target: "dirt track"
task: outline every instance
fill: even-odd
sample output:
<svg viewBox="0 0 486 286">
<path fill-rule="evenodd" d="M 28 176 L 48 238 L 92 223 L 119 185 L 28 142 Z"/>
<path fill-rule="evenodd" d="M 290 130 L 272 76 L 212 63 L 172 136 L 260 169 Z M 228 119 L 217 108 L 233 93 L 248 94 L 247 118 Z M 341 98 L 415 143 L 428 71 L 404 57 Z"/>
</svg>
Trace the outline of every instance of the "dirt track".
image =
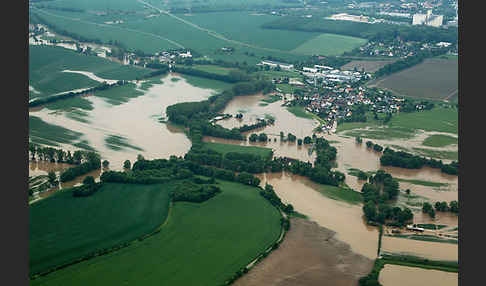
<svg viewBox="0 0 486 286">
<path fill-rule="evenodd" d="M 321 227 L 316 223 L 303 219 L 291 218 L 291 227 L 280 247 L 252 269 L 245 275 L 233 284 L 238 286 L 247 285 L 269 285 L 288 286 L 304 285 L 308 286 L 317 285 L 332 285 L 336 286 L 345 285 L 357 285 L 359 278 L 369 273 L 373 265 L 372 260 L 351 251 L 348 245 L 333 238 L 336 233 L 331 230 Z"/>
</svg>

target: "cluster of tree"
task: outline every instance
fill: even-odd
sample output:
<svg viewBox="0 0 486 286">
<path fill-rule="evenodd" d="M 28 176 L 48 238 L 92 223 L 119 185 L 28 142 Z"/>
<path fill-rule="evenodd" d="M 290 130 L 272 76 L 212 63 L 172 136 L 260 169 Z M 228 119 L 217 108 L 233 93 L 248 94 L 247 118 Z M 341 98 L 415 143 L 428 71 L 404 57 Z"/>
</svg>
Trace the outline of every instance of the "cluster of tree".
<svg viewBox="0 0 486 286">
<path fill-rule="evenodd" d="M 245 81 L 249 81 L 250 77 L 245 73 L 241 71 L 235 70 L 230 71 L 228 75 L 212 73 L 197 69 L 190 68 L 178 66 L 175 66 L 171 69 L 175 72 L 183 74 L 201 77 L 222 81 L 230 83 L 235 83 Z"/>
<path fill-rule="evenodd" d="M 45 104 L 64 99 L 70 98 L 75 96 L 79 96 L 98 91 L 105 90 L 112 87 L 124 85 L 127 82 L 123 81 L 117 81 L 117 82 L 113 84 L 109 84 L 105 82 L 100 84 L 99 85 L 92 88 L 87 89 L 83 91 L 75 92 L 70 92 L 62 94 L 52 96 L 37 98 L 29 102 L 29 107 L 34 107 Z"/>
<path fill-rule="evenodd" d="M 428 166 L 434 168 L 440 168 L 441 172 L 454 175 L 458 175 L 458 162 L 454 161 L 449 164 L 445 164 L 440 160 L 430 159 L 402 151 L 395 151 L 387 147 L 384 151 L 380 159 L 381 165 L 386 166 L 392 166 L 411 169 L 416 169 L 421 168 L 424 166 Z"/>
<path fill-rule="evenodd" d="M 265 119 L 261 120 L 260 119 L 257 123 L 250 125 L 245 124 L 238 129 L 240 132 L 244 132 L 264 127 L 268 125 L 274 124 L 275 120 L 272 118 L 266 120 Z M 235 116 L 238 118 L 242 118 L 242 115 L 241 117 Z"/>
<path fill-rule="evenodd" d="M 381 224 L 387 223 L 392 225 L 403 226 L 407 222 L 413 219 L 413 214 L 410 209 L 406 208 L 402 209 L 399 207 L 392 207 L 386 203 L 397 198 L 399 191 L 399 183 L 389 174 L 382 170 L 378 170 L 375 175 L 369 177 L 369 183 L 364 184 L 361 191 L 363 195 L 364 202 L 363 211 L 368 221 Z"/>
<path fill-rule="evenodd" d="M 258 134 L 254 133 L 250 135 L 249 140 L 251 142 L 258 142 L 256 141 L 263 142 L 267 142 L 268 140 L 268 135 L 267 137 L 266 133 L 262 133 Z"/>
<path fill-rule="evenodd" d="M 381 145 L 373 143 L 372 141 L 367 141 L 366 143 L 366 147 L 370 149 L 372 148 L 374 150 L 378 152 L 382 152 L 383 151 L 383 147 Z"/>
<path fill-rule="evenodd" d="M 171 199 L 175 202 L 178 201 L 196 202 L 197 203 L 203 202 L 211 198 L 217 194 L 221 192 L 221 190 L 219 187 L 212 185 L 203 185 L 197 184 L 187 180 L 185 180 L 180 182 L 170 194 Z"/>
<path fill-rule="evenodd" d="M 422 206 L 422 211 L 423 213 L 427 213 L 431 218 L 435 218 L 435 211 L 431 204 L 427 202 L 424 202 Z"/>
<path fill-rule="evenodd" d="M 442 48 L 435 50 L 426 50 L 419 52 L 412 56 L 407 57 L 386 65 L 384 66 L 374 73 L 374 75 L 376 78 L 388 75 L 408 68 L 421 63 L 427 58 L 438 56 L 447 52 L 447 48 Z"/>
<path fill-rule="evenodd" d="M 238 128 L 234 128 L 230 130 L 217 125 L 210 124 L 209 120 L 217 115 L 220 110 L 224 108 L 229 101 L 235 96 L 251 94 L 261 91 L 267 93 L 273 89 L 273 84 L 267 81 L 255 80 L 256 81 L 238 83 L 233 85 L 232 89 L 223 91 L 222 93 L 212 96 L 205 101 L 197 102 L 185 102 L 169 106 L 166 110 L 169 120 L 174 123 L 183 125 L 189 128 L 191 139 L 195 145 L 201 144 L 202 136 L 205 135 L 230 139 L 243 140 L 247 139 L 240 132 Z"/>
<path fill-rule="evenodd" d="M 91 171 L 101 168 L 101 162 L 100 155 L 94 152 L 84 152 L 84 159 L 79 165 L 69 168 L 61 173 L 60 178 L 60 182 L 66 182 L 71 180 L 77 177 L 88 173 Z"/>
<path fill-rule="evenodd" d="M 431 218 L 435 218 L 435 213 L 436 211 L 441 212 L 450 212 L 458 214 L 459 212 L 459 206 L 458 201 L 454 200 L 454 201 L 449 202 L 449 204 L 445 201 L 439 202 L 435 202 L 434 206 L 433 207 L 430 203 L 426 202 L 423 203 L 422 210 L 424 213 L 428 213 L 431 217 Z M 435 207 L 435 212 L 434 210 Z"/>
<path fill-rule="evenodd" d="M 355 139 L 356 143 L 361 144 L 363 140 L 362 139 L 360 136 L 357 136 Z"/>
<path fill-rule="evenodd" d="M 413 112 L 418 111 L 417 106 L 422 106 L 424 107 L 420 110 L 430 110 L 435 106 L 434 103 L 424 100 L 416 101 L 406 98 L 400 107 L 400 111 L 405 112 Z"/>
<path fill-rule="evenodd" d="M 90 176 L 87 176 L 83 181 L 83 185 L 82 185 L 78 187 L 73 187 L 72 194 L 75 197 L 83 197 L 90 196 L 96 192 L 101 188 L 103 184 L 102 182 L 98 183 L 95 182 L 94 177 Z"/>
<path fill-rule="evenodd" d="M 352 110 L 351 115 L 338 120 L 338 123 L 349 122 L 366 122 L 367 120 L 366 113 L 367 109 L 365 105 L 363 104 L 359 104 Z"/>
</svg>

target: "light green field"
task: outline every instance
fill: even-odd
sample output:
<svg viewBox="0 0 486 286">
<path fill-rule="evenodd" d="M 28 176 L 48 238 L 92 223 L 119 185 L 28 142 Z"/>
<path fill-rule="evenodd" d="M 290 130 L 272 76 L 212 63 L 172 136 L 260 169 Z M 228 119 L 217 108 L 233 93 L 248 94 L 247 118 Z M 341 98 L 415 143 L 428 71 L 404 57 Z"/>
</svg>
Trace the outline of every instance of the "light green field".
<svg viewBox="0 0 486 286">
<path fill-rule="evenodd" d="M 426 146 L 435 147 L 443 147 L 454 144 L 458 144 L 458 139 L 455 137 L 453 137 L 445 135 L 432 135 L 428 137 L 422 142 L 422 145 Z"/>
<path fill-rule="evenodd" d="M 322 194 L 332 199 L 346 202 L 352 204 L 359 204 L 363 202 L 362 194 L 358 192 L 351 189 L 326 185 L 321 185 L 320 189 L 318 191 Z"/>
<path fill-rule="evenodd" d="M 224 155 L 229 152 L 247 153 L 256 155 L 260 156 L 264 158 L 270 158 L 272 155 L 272 150 L 266 147 L 248 146 L 243 146 L 231 144 L 226 144 L 209 142 L 205 142 L 203 148 L 204 149 L 210 149 L 218 152 Z"/>
<path fill-rule="evenodd" d="M 42 94 L 29 93 L 33 97 L 39 97 L 75 89 L 98 86 L 100 83 L 80 74 L 68 73 L 61 72 L 67 69 L 72 70 L 93 72 L 96 75 L 102 78 L 122 80 L 136 79 L 136 77 L 148 74 L 151 70 L 132 66 L 125 66 L 99 57 L 82 55 L 74 51 L 59 47 L 47 46 L 29 46 L 29 83 Z"/>
<path fill-rule="evenodd" d="M 69 189 L 42 200 L 30 206 L 29 211 L 29 264 L 31 273 L 48 270 L 53 267 L 67 263 L 92 252 L 127 242 L 153 231 L 163 223 L 167 217 L 169 206 L 169 191 L 171 187 L 167 184 L 161 185 L 143 185 L 107 183 L 96 193 L 87 197 L 73 197 Z"/>
<path fill-rule="evenodd" d="M 340 55 L 344 53 L 352 50 L 363 45 L 368 41 L 365 39 L 334 34 L 322 34 L 309 40 L 299 46 L 293 50 L 294 52 L 309 55 L 316 55 L 331 56 Z"/>
<path fill-rule="evenodd" d="M 170 212 L 167 222 L 158 233 L 144 240 L 115 252 L 68 267 L 32 281 L 30 285 L 88 285 L 92 286 L 103 285 L 167 285 L 221 285 L 238 270 L 245 266 L 255 257 L 274 243 L 280 235 L 280 214 L 271 204 L 260 196 L 257 188 L 234 183 L 221 181 L 219 185 L 223 192 L 201 204 L 181 202 L 175 203 Z"/>
<path fill-rule="evenodd" d="M 182 77 L 190 84 L 197 87 L 209 89 L 212 89 L 216 91 L 222 91 L 230 88 L 234 85 L 233 84 L 221 81 L 210 79 L 199 77 L 181 74 L 179 75 Z"/>
<path fill-rule="evenodd" d="M 287 110 L 296 116 L 299 117 L 304 118 L 311 119 L 315 118 L 312 115 L 305 111 L 304 107 L 300 106 L 290 106 L 292 107 L 287 107 Z"/>
<path fill-rule="evenodd" d="M 231 72 L 229 71 L 235 70 L 235 69 L 218 66 L 212 65 L 194 65 L 189 68 L 191 68 L 204 71 L 211 73 L 223 75 L 227 75 Z"/>
<path fill-rule="evenodd" d="M 138 97 L 143 95 L 144 93 L 136 89 L 136 87 L 134 83 L 129 83 L 124 85 L 115 87 L 100 91 L 96 91 L 94 94 L 95 96 L 104 98 L 107 102 L 114 105 L 118 105 L 127 102 L 132 98 Z"/>
<path fill-rule="evenodd" d="M 213 59 L 221 59 L 227 61 L 245 61 L 250 65 L 258 63 L 262 56 L 270 56 L 288 60 L 303 60 L 303 55 L 287 51 L 296 47 L 293 46 L 284 47 L 284 43 L 302 43 L 315 34 L 303 32 L 290 32 L 296 34 L 291 41 L 284 40 L 289 32 L 280 30 L 282 37 L 274 36 L 275 31 L 268 31 L 258 27 L 258 22 L 253 22 L 258 16 L 252 16 L 243 12 L 230 12 L 220 13 L 215 16 L 211 14 L 200 14 L 195 18 L 178 15 L 170 16 L 163 14 L 156 17 L 145 18 L 145 13 L 136 18 L 132 15 L 118 15 L 118 19 L 125 22 L 121 24 L 111 25 L 105 24 L 91 14 L 48 10 L 30 9 L 35 13 L 39 14 L 48 22 L 62 28 L 83 36 L 94 39 L 98 39 L 104 42 L 111 40 L 120 42 L 130 49 L 138 49 L 148 53 L 154 53 L 165 49 L 180 48 L 190 48 Z M 226 26 L 218 25 L 217 29 L 211 29 L 213 24 L 217 24 L 214 19 L 224 20 L 229 17 L 231 21 Z M 229 46 L 234 47 L 236 52 L 230 54 L 221 52 L 221 48 Z M 197 17 L 202 17 L 199 26 Z M 241 23 L 245 24 L 241 30 Z M 156 5 L 162 5 L 159 3 L 152 3 Z"/>
<path fill-rule="evenodd" d="M 456 151 L 452 151 L 434 150 L 422 148 L 418 148 L 414 147 L 415 148 L 412 148 L 415 153 L 417 153 L 422 156 L 430 157 L 438 159 L 454 160 L 458 160 L 458 152 Z"/>
<path fill-rule="evenodd" d="M 347 135 L 352 136 L 359 136 L 371 139 L 380 139 L 399 138 L 404 139 L 413 137 L 416 130 L 444 132 L 455 134 L 458 132 L 458 113 L 457 109 L 447 108 L 441 108 L 437 107 L 427 111 L 395 114 L 387 125 L 382 125 L 382 123 L 373 119 L 368 115 L 368 121 L 363 123 L 359 122 L 344 123 L 338 124 L 337 132 L 343 132 Z M 371 130 L 354 130 L 366 127 L 371 127 Z"/>
</svg>

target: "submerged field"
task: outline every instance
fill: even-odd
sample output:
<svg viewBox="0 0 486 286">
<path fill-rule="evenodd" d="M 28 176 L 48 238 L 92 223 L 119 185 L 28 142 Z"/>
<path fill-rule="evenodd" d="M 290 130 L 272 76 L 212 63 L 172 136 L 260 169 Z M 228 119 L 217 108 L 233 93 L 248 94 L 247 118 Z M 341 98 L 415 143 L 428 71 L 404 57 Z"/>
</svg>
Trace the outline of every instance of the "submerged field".
<svg viewBox="0 0 486 286">
<path fill-rule="evenodd" d="M 31 285 L 120 285 L 124 284 L 149 285 L 160 285 L 161 281 L 166 285 L 220 285 L 242 267 L 247 265 L 255 256 L 273 244 L 280 235 L 280 215 L 277 210 L 261 197 L 256 188 L 230 182 L 220 181 L 219 185 L 223 192 L 201 204 L 181 202 L 175 203 L 166 223 L 159 233 L 124 249 L 77 264 L 31 281 Z"/>
<path fill-rule="evenodd" d="M 422 63 L 397 73 L 391 75 L 370 84 L 382 88 L 388 89 L 399 95 L 425 99 L 440 100 L 451 99 L 458 94 L 458 61 L 445 59 L 436 58 L 426 60 Z"/>
<path fill-rule="evenodd" d="M 164 222 L 168 214 L 170 184 L 160 185 L 143 185 L 106 183 L 95 195 L 87 197 L 73 197 L 72 192 L 68 189 L 30 206 L 29 211 L 29 258 L 30 273 L 48 270 L 53 267 L 72 261 L 89 253 L 132 240 L 154 230 Z"/>
</svg>

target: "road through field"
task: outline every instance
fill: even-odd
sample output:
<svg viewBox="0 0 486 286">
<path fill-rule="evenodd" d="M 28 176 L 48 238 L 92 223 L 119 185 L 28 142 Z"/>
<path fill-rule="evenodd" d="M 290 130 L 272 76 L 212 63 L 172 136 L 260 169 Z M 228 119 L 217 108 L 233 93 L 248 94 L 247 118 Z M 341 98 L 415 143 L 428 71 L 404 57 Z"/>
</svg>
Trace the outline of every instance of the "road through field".
<svg viewBox="0 0 486 286">
<path fill-rule="evenodd" d="M 106 24 L 102 24 L 83 20 L 70 18 L 55 14 L 44 11 L 44 10 L 33 7 L 32 8 L 39 12 L 52 16 L 61 18 L 73 21 L 77 21 L 83 23 L 90 24 L 103 27 L 114 28 L 128 31 L 135 32 L 151 36 L 167 41 L 174 45 L 180 47 L 178 48 L 183 48 L 185 47 L 181 44 L 169 39 L 156 34 L 151 33 L 132 29 L 119 27 Z"/>
<path fill-rule="evenodd" d="M 251 48 L 263 50 L 271 52 L 277 52 L 289 54 L 293 54 L 294 55 L 299 53 L 294 53 L 281 50 L 274 49 L 261 47 L 238 41 L 226 38 L 226 37 L 216 32 L 202 27 L 184 19 L 172 14 L 169 12 L 165 10 L 163 10 L 148 3 L 142 0 L 137 0 L 137 1 L 150 7 L 164 14 L 182 22 L 208 34 L 212 36 L 221 40 L 226 41 L 230 43 L 241 45 Z"/>
</svg>

